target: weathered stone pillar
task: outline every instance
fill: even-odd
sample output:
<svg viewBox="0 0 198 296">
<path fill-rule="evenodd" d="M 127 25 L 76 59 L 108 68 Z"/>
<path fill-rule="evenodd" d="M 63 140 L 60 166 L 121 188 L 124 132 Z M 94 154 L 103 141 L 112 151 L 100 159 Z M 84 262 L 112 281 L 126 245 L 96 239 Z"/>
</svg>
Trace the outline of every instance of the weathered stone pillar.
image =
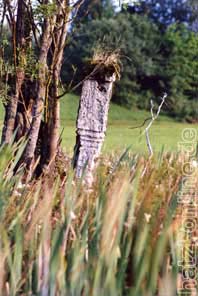
<svg viewBox="0 0 198 296">
<path fill-rule="evenodd" d="M 104 69 L 98 72 L 97 74 L 93 75 L 84 81 L 79 106 L 77 121 L 76 142 L 74 160 L 74 167 L 76 170 L 76 177 L 79 178 L 82 176 L 83 172 L 85 173 L 85 180 L 88 185 L 91 185 L 93 180 L 93 172 L 96 165 L 97 158 L 100 154 L 105 135 L 107 125 L 107 121 L 110 99 L 111 99 L 112 91 L 113 84 L 116 78 L 114 71 L 108 71 L 105 74 Z"/>
</svg>

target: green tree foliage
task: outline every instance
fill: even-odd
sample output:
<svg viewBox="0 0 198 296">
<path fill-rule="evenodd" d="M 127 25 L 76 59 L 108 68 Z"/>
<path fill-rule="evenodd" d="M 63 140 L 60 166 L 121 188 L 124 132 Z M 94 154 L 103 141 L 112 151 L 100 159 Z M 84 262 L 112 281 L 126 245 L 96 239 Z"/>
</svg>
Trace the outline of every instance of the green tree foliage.
<svg viewBox="0 0 198 296">
<path fill-rule="evenodd" d="M 198 36 L 192 29 L 192 21 L 194 17 L 191 13 L 191 8 L 194 7 L 193 1 L 182 0 L 174 1 L 146 0 L 148 1 L 139 1 L 139 5 L 131 6 L 128 10 L 125 6 L 120 12 L 115 13 L 112 17 L 108 16 L 110 9 L 106 1 L 102 1 L 103 15 L 97 16 L 93 16 L 93 10 L 89 17 L 89 21 L 82 23 L 77 33 L 73 32 L 69 45 L 66 49 L 65 54 L 65 58 L 62 76 L 65 84 L 71 86 L 72 80 L 72 87 L 78 84 L 89 72 L 87 65 L 92 55 L 95 48 L 100 47 L 113 50 L 119 50 L 122 64 L 121 70 L 121 80 L 116 83 L 113 95 L 113 101 L 127 107 L 134 107 L 148 109 L 150 108 L 150 99 L 154 97 L 158 98 L 165 90 L 168 94 L 168 101 L 164 108 L 170 114 L 179 118 L 191 121 L 198 120 L 197 85 L 198 72 L 197 65 L 197 60 Z"/>
<path fill-rule="evenodd" d="M 171 101 L 171 109 L 173 114 L 178 115 L 182 118 L 186 118 L 190 121 L 197 120 L 198 118 L 198 83 L 197 85 L 198 77 L 198 62 L 197 58 L 198 48 L 198 35 L 190 31 L 184 26 L 180 26 L 172 25 L 167 31 L 164 38 L 164 43 L 166 48 L 167 54 L 167 58 L 165 68 L 167 87 L 169 90 Z"/>
</svg>

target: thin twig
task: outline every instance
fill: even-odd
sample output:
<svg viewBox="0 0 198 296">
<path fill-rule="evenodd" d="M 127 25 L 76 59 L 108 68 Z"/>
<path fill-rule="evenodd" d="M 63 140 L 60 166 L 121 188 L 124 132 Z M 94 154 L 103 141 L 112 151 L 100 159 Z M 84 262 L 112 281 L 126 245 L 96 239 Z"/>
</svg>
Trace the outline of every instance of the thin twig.
<svg viewBox="0 0 198 296">
<path fill-rule="evenodd" d="M 153 123 L 158 117 L 160 113 L 162 107 L 164 103 L 167 96 L 167 93 L 164 93 L 163 97 L 161 98 L 161 102 L 155 115 L 154 115 L 153 111 L 154 107 L 153 101 L 151 99 L 151 107 L 150 111 L 151 113 L 151 119 L 149 123 L 145 129 L 146 139 L 147 146 L 149 151 L 150 157 L 153 155 L 153 151 L 149 136 L 149 130 L 151 127 Z"/>
</svg>

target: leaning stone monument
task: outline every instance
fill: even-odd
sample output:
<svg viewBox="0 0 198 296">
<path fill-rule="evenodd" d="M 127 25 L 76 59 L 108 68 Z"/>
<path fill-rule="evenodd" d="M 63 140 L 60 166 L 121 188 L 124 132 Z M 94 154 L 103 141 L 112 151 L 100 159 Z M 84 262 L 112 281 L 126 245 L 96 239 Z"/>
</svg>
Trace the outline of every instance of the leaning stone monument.
<svg viewBox="0 0 198 296">
<path fill-rule="evenodd" d="M 97 160 L 100 154 L 105 135 L 107 124 L 109 105 L 112 94 L 113 83 L 119 75 L 118 71 L 119 67 L 117 63 L 117 55 L 103 54 L 103 56 L 99 55 L 94 60 L 94 67 L 90 75 L 85 79 L 83 83 L 81 97 L 80 99 L 77 120 L 76 141 L 74 157 L 74 167 L 76 171 L 76 177 L 81 178 L 83 174 L 86 183 L 90 186 L 93 181 L 93 173 L 97 164 Z"/>
</svg>

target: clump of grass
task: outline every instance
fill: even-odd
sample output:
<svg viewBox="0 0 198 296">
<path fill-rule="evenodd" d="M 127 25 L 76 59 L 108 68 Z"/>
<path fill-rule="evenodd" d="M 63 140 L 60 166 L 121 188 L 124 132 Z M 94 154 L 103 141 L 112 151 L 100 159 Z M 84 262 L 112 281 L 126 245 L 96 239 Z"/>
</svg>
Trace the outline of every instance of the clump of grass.
<svg viewBox="0 0 198 296">
<path fill-rule="evenodd" d="M 4 173 L 9 171 L 14 160 L 12 148 L 8 146 L 0 150 L 0 173 L 2 177 L 0 183 L 0 208 L 1 212 L 0 223 L 0 288 L 4 295 L 82 295 L 105 296 L 124 295 L 143 296 L 159 294 L 163 290 L 164 284 L 168 282 L 168 296 L 175 295 L 178 271 L 176 267 L 174 247 L 174 232 L 172 226 L 177 208 L 176 196 L 181 175 L 182 159 L 175 155 L 164 155 L 157 159 L 148 160 L 142 157 L 130 155 L 126 152 L 118 159 L 105 159 L 98 170 L 95 183 L 92 192 L 85 191 L 81 182 L 74 183 L 72 169 L 68 173 L 64 187 L 58 175 L 52 186 L 46 177 L 21 187 L 20 175 L 13 176 L 11 181 L 11 174 Z M 159 218 L 161 223 L 163 227 L 159 228 Z"/>
<path fill-rule="evenodd" d="M 120 58 L 120 54 L 119 50 L 111 50 L 105 49 L 101 47 L 97 47 L 94 51 L 94 53 L 91 61 L 91 65 L 95 65 L 99 68 L 104 68 L 105 70 L 109 69 L 113 69 L 117 77 L 117 79 L 120 79 L 121 65 Z"/>
</svg>

